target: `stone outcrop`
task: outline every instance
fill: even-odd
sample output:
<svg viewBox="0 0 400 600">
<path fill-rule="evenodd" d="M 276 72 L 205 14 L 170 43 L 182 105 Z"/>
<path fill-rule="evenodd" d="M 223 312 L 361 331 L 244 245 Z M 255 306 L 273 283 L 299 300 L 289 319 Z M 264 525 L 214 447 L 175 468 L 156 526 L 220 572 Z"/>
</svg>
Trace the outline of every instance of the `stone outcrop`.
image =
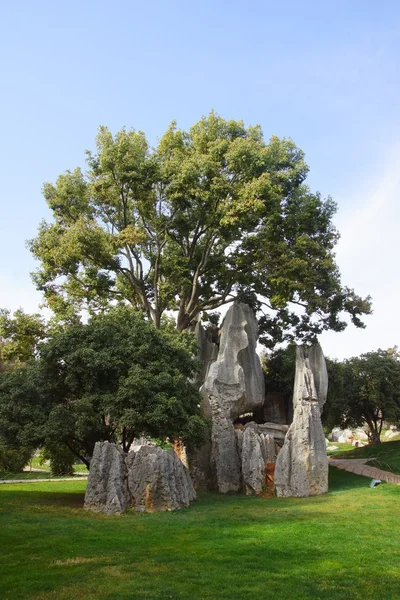
<svg viewBox="0 0 400 600">
<path fill-rule="evenodd" d="M 258 325 L 252 310 L 246 305 L 236 302 L 228 310 L 223 323 L 217 360 L 210 364 L 204 383 L 200 390 L 203 398 L 203 405 L 209 408 L 204 411 L 206 416 L 211 416 L 212 423 L 211 432 L 211 464 L 217 489 L 223 493 L 241 490 L 242 485 L 241 464 L 233 421 L 242 414 L 262 408 L 265 398 L 264 379 L 259 358 L 256 351 L 258 335 Z"/>
<path fill-rule="evenodd" d="M 265 483 L 265 469 L 267 464 L 274 463 L 276 458 L 275 441 L 274 436 L 269 433 L 264 433 L 260 430 L 262 426 L 258 425 L 254 422 L 250 422 L 245 425 L 243 431 L 236 429 L 236 434 L 239 454 L 241 463 L 241 469 L 243 489 L 247 495 L 258 495 L 262 493 Z"/>
<path fill-rule="evenodd" d="M 324 357 L 320 346 L 316 345 L 309 349 L 298 347 L 296 353 L 296 369 L 293 400 L 294 413 L 293 420 L 285 439 L 284 444 L 277 458 L 275 472 L 275 488 L 277 496 L 307 496 L 325 493 L 328 489 L 328 461 L 326 453 L 325 437 L 321 422 L 321 412 L 327 396 L 328 382 L 327 371 Z"/>
<path fill-rule="evenodd" d="M 202 366 L 200 371 L 197 376 L 195 382 L 199 387 L 203 384 L 210 366 L 218 357 L 218 330 L 217 326 L 210 324 L 205 327 L 199 319 L 195 326 L 194 332 L 199 348 L 198 358 L 201 362 Z"/>
<path fill-rule="evenodd" d="M 123 513 L 129 506 L 133 505 L 137 512 L 173 511 L 188 506 L 197 497 L 187 469 L 177 455 L 173 449 L 166 451 L 156 446 L 143 445 L 136 451 L 132 451 L 127 455 L 115 444 L 106 441 L 96 443 L 90 467 L 88 482 L 85 498 L 85 509 L 108 514 Z"/>
<path fill-rule="evenodd" d="M 126 460 L 128 472 L 128 486 L 132 502 L 137 512 L 148 512 L 171 511 L 186 507 L 197 498 L 188 471 L 173 449 L 167 451 L 155 446 L 143 446 L 136 452 L 130 452 L 127 456 Z"/>
<path fill-rule="evenodd" d="M 126 510 L 130 503 L 130 499 L 127 484 L 127 470 L 125 462 L 125 456 L 122 450 L 114 444 L 105 441 L 95 443 L 93 456 L 91 461 L 87 487 L 85 497 L 84 508 L 97 512 L 104 512 L 107 514 L 122 513 Z"/>
</svg>

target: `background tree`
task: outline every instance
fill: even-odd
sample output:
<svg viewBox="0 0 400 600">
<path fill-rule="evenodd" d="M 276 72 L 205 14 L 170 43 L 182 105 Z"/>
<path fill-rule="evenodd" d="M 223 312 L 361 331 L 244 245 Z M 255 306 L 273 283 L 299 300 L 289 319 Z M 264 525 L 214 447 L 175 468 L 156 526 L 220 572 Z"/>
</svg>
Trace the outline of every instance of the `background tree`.
<svg viewBox="0 0 400 600">
<path fill-rule="evenodd" d="M 112 309 L 109 313 L 93 317 L 87 325 L 73 325 L 56 333 L 40 346 L 38 358 L 32 360 L 22 367 L 0 377 L 0 440 L 9 448 L 21 447 L 34 448 L 45 444 L 47 448 L 65 446 L 88 465 L 96 441 L 107 440 L 121 443 L 127 452 L 134 438 L 144 435 L 161 439 L 180 439 L 189 446 L 200 442 L 203 432 L 203 422 L 199 415 L 199 393 L 189 381 L 199 365 L 193 357 L 193 338 L 189 335 L 180 335 L 168 326 L 164 326 L 159 330 L 127 307 Z"/>
<path fill-rule="evenodd" d="M 43 318 L 38 314 L 27 314 L 21 309 L 16 310 L 11 317 L 11 311 L 4 309 L 0 309 L 0 372 L 14 368 L 14 367 L 24 363 L 34 356 L 38 343 L 46 337 L 46 326 Z"/>
<path fill-rule="evenodd" d="M 331 199 L 323 200 L 303 183 L 308 171 L 302 151 L 290 140 L 273 137 L 265 144 L 260 127 L 245 127 L 242 121 L 227 121 L 212 113 L 185 132 L 172 123 L 155 150 L 151 150 L 143 133 L 123 129 L 114 136 L 102 126 L 96 140 L 96 151 L 87 153 L 88 170 L 86 176 L 78 169 L 61 174 L 55 185 L 45 184 L 44 195 L 55 219 L 52 223 L 43 222 L 30 247 L 41 266 L 34 276 L 37 287 L 43 291 L 48 305 L 65 320 L 74 320 L 84 306 L 91 312 L 104 309 L 111 301 L 127 302 L 141 311 L 159 327 L 165 310 L 177 310 L 177 330 L 185 330 L 201 311 L 213 310 L 238 298 L 247 301 L 257 310 L 264 310 L 260 323 L 263 342 L 271 345 L 288 337 L 311 339 L 324 329 L 342 330 L 347 324 L 340 318 L 344 310 L 356 326 L 362 326 L 360 315 L 370 313 L 370 304 L 342 285 L 332 252 L 339 236 L 331 221 L 336 208 Z M 292 309 L 299 304 L 304 313 Z"/>
<path fill-rule="evenodd" d="M 392 349 L 386 350 L 380 350 L 364 354 L 345 361 L 340 365 L 336 365 L 337 373 L 336 385 L 334 391 L 328 399 L 327 410 L 330 424 L 339 425 L 349 427 L 368 425 L 370 442 L 374 444 L 380 443 L 380 436 L 384 420 L 397 422 L 400 418 L 400 365 L 399 354 Z"/>
<path fill-rule="evenodd" d="M 272 391 L 281 393 L 287 403 L 291 403 L 293 396 L 296 362 L 296 344 L 292 343 L 284 348 L 279 348 L 269 353 L 264 354 L 262 358 L 262 366 L 264 374 L 267 391 Z M 343 391 L 344 383 L 343 378 L 344 368 L 344 364 L 338 361 L 325 357 L 328 374 L 328 390 L 327 401 L 323 408 L 322 421 L 325 426 L 330 429 L 342 423 L 343 415 L 338 405 L 343 406 Z"/>
</svg>

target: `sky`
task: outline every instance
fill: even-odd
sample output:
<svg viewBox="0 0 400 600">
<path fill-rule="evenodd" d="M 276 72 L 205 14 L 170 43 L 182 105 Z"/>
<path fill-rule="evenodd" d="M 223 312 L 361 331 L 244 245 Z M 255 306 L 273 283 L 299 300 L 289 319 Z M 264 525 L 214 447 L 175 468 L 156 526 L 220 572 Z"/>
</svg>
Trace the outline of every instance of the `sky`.
<svg viewBox="0 0 400 600">
<path fill-rule="evenodd" d="M 305 152 L 310 171 L 307 184 L 325 197 L 331 195 L 339 206 L 335 222 L 342 236 L 336 251 L 343 284 L 355 289 L 359 295 L 372 295 L 374 313 L 365 319 L 366 329 L 360 330 L 351 325 L 342 333 L 325 332 L 320 338 L 325 354 L 340 359 L 400 343 L 399 297 L 400 171 L 400 4 L 397 0 L 313 1 L 276 3 L 268 0 L 243 2 L 131 1 L 1 0 L 0 5 L 0 113 L 0 307 L 36 312 L 42 299 L 28 275 L 38 267 L 26 247 L 26 240 L 35 237 L 40 220 L 51 218 L 40 190 L 45 181 L 54 182 L 62 171 L 85 165 L 84 150 L 92 148 L 98 126 L 107 125 L 114 133 L 124 126 L 144 131 L 154 145 L 174 118 L 183 129 L 191 126 L 212 109 L 225 118 L 243 119 L 246 124 L 261 124 L 265 136 L 291 137 Z"/>
</svg>

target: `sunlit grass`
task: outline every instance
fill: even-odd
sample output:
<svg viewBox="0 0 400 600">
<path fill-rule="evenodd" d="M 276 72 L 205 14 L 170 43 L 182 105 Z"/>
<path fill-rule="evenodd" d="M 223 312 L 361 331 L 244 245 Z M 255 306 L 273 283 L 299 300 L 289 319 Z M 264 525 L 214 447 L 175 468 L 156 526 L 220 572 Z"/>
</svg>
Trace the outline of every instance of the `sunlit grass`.
<svg viewBox="0 0 400 600">
<path fill-rule="evenodd" d="M 202 495 L 190 508 L 175 513 L 143 514 L 127 513 L 120 518 L 82 511 L 85 481 L 4 485 L 0 487 L 1 574 L 0 589 L 3 600 L 27 599 L 44 600 L 56 599 L 117 600 L 139 599 L 158 600 L 274 599 L 279 600 L 323 598 L 329 600 L 375 599 L 396 600 L 399 596 L 399 513 L 400 487 L 386 484 L 370 489 L 368 479 L 332 469 L 330 492 L 323 496 L 303 499 L 257 498 L 240 496 Z"/>
<path fill-rule="evenodd" d="M 339 453 L 338 451 L 332 456 L 335 458 L 375 458 L 367 463 L 371 466 L 374 466 L 384 470 L 400 474 L 400 441 L 394 441 L 390 441 L 376 445 L 369 445 L 362 448 L 356 448 L 352 447 L 344 452 L 342 447 Z"/>
</svg>

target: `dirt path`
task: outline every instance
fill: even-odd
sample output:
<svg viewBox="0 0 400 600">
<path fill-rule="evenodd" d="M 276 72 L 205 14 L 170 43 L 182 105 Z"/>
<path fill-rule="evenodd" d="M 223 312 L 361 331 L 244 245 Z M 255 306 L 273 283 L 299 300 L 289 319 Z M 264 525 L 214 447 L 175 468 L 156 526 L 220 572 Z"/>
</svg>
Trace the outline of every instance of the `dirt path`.
<svg viewBox="0 0 400 600">
<path fill-rule="evenodd" d="M 400 475 L 374 467 L 367 465 L 367 462 L 374 459 L 330 459 L 329 464 L 337 468 L 373 479 L 379 479 L 379 480 L 400 485 Z"/>
</svg>

